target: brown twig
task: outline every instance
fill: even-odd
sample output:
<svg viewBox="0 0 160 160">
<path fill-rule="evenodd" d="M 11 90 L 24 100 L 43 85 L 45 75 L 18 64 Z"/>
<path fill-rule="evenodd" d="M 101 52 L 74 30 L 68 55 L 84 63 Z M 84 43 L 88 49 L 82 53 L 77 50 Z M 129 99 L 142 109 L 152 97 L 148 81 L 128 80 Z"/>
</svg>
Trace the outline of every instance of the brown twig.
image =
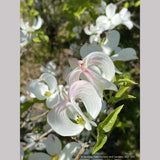
<svg viewBox="0 0 160 160">
<path fill-rule="evenodd" d="M 25 151 L 29 148 L 36 144 L 37 140 L 38 141 L 47 135 L 54 130 L 50 129 L 49 130 L 36 139 L 36 140 L 25 147 L 22 149 Z"/>
<path fill-rule="evenodd" d="M 32 121 L 36 121 L 36 120 L 41 118 L 46 115 L 49 111 L 47 109 L 47 111 L 37 116 L 31 118 L 27 118 L 27 120 L 23 122 L 20 128 L 22 128 L 28 123 L 26 122 Z"/>
<path fill-rule="evenodd" d="M 85 152 L 85 148 L 88 147 L 87 141 L 86 143 L 82 143 L 81 145 L 82 147 L 77 155 L 74 160 L 79 160 L 79 159 L 84 152 Z"/>
<path fill-rule="evenodd" d="M 37 116 L 30 118 L 31 121 L 34 121 L 41 118 L 46 115 L 49 111 L 48 109 L 47 111 Z"/>
</svg>

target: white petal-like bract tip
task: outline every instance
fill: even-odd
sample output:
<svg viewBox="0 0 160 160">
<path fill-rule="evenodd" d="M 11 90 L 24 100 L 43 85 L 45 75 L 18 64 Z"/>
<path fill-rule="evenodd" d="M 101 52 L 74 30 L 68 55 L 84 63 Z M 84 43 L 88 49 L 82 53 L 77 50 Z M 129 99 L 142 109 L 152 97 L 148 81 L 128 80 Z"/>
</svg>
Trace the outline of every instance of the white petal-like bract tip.
<svg viewBox="0 0 160 160">
<path fill-rule="evenodd" d="M 73 155 L 77 153 L 77 150 L 78 152 L 81 147 L 78 143 L 74 142 L 70 142 L 72 143 L 68 143 L 64 148 L 59 156 L 59 160 L 71 160 L 73 156 Z"/>
<path fill-rule="evenodd" d="M 139 58 L 136 56 L 136 51 L 132 48 L 124 48 L 126 49 L 122 49 L 119 53 L 113 55 L 111 58 L 113 61 L 127 61 L 137 59 Z"/>
<path fill-rule="evenodd" d="M 51 134 L 49 135 L 48 136 L 46 142 L 46 149 L 49 154 L 53 156 L 53 155 L 58 154 L 59 155 L 61 151 L 62 147 L 61 141 L 60 141 L 58 137 L 52 134 Z"/>
<path fill-rule="evenodd" d="M 115 14 L 116 10 L 116 5 L 115 5 L 112 3 L 111 3 L 107 5 L 106 10 L 106 14 L 108 18 L 112 18 Z"/>
<path fill-rule="evenodd" d="M 51 74 L 47 73 L 44 73 L 40 76 L 40 80 L 43 80 L 46 84 L 47 82 L 48 87 L 49 85 L 49 90 L 54 92 L 57 88 L 57 81 L 55 77 Z"/>
</svg>

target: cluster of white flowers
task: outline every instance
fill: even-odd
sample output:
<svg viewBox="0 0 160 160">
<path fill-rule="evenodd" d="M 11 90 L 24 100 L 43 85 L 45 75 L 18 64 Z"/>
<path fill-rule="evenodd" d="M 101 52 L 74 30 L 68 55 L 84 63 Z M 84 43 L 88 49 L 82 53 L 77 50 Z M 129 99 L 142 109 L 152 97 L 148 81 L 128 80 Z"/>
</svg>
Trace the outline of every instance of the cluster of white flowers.
<svg viewBox="0 0 160 160">
<path fill-rule="evenodd" d="M 56 66 L 53 62 L 49 62 L 45 67 L 41 67 L 42 74 L 39 79 L 31 80 L 27 85 L 27 92 L 32 97 L 41 100 L 45 100 L 46 105 L 50 110 L 47 116 L 47 121 L 51 128 L 58 134 L 62 136 L 75 136 L 80 134 L 84 129 L 91 131 L 93 126 L 97 126 L 95 120 L 106 105 L 103 100 L 103 90 L 109 90 L 118 91 L 117 86 L 112 82 L 116 73 L 122 73 L 114 66 L 114 61 L 128 61 L 133 59 L 137 59 L 136 52 L 134 49 L 130 48 L 121 49 L 118 45 L 120 40 L 120 35 L 118 31 L 112 29 L 121 24 L 125 24 L 130 30 L 133 26 L 133 23 L 130 19 L 130 13 L 125 7 L 118 13 L 116 13 L 116 5 L 112 4 L 106 5 L 102 3 L 104 11 L 105 7 L 106 15 L 102 15 L 97 18 L 95 26 L 91 24 L 89 29 L 87 26 L 84 30 L 86 34 L 90 35 L 90 44 L 84 44 L 80 49 L 81 60 L 74 58 L 69 58 L 70 72 L 67 77 L 67 82 L 66 86 L 58 85 L 56 78 L 57 74 L 56 70 Z M 29 160 L 39 159 L 39 160 L 43 159 L 47 160 L 51 159 L 70 160 L 74 152 L 79 147 L 78 143 L 70 143 L 65 146 L 63 150 L 59 139 L 53 135 L 48 135 L 46 149 L 47 153 L 35 153 L 29 157 Z M 22 23 L 22 27 L 27 33 L 37 29 L 41 26 L 42 22 L 39 22 L 36 27 L 35 24 L 30 28 L 26 22 L 26 24 Z M 106 34 L 105 40 L 102 44 L 100 35 L 106 30 L 110 30 Z M 81 31 L 81 27 L 79 27 L 73 29 L 77 36 Z"/>
<path fill-rule="evenodd" d="M 51 133 L 45 141 L 46 149 L 47 153 L 40 152 L 36 152 L 30 156 L 29 155 L 29 160 L 52 160 L 50 159 L 57 160 L 71 160 L 73 156 L 74 156 L 76 152 L 77 154 L 78 149 L 80 149 L 80 145 L 78 143 L 74 142 L 68 143 L 68 144 L 64 146 L 63 150 L 62 151 L 62 146 L 61 142 L 58 137 L 52 134 Z"/>
<path fill-rule="evenodd" d="M 31 26 L 30 27 L 29 22 L 25 22 L 25 24 L 22 18 L 20 21 L 20 47 L 21 49 L 30 42 L 31 42 L 31 40 L 35 37 L 32 33 L 37 30 L 40 29 L 43 23 L 43 22 L 42 18 L 38 17 L 38 19 L 34 19 L 33 25 Z"/>
<path fill-rule="evenodd" d="M 121 73 L 115 66 L 113 62 L 116 61 L 127 61 L 133 59 L 137 59 L 136 53 L 134 49 L 130 48 L 122 49 L 118 46 L 120 38 L 119 31 L 113 30 L 106 33 L 106 39 L 101 45 L 95 42 L 88 44 L 83 45 L 80 49 L 80 54 L 83 59 L 79 60 L 75 58 L 69 58 L 70 68 L 71 66 L 70 72 L 67 77 L 67 87 L 57 84 L 56 75 L 56 64 L 49 62 L 46 67 L 41 67 L 42 74 L 39 79 L 33 80 L 27 84 L 27 89 L 28 93 L 31 97 L 35 97 L 41 100 L 46 100 L 46 106 L 51 109 L 47 116 L 47 120 L 52 129 L 59 134 L 63 136 L 74 136 L 80 134 L 84 128 L 91 130 L 93 126 L 97 126 L 94 121 L 97 117 L 102 109 L 103 95 L 103 90 L 111 90 L 116 91 L 118 90 L 116 86 L 112 81 L 114 77 L 116 72 Z M 106 13 L 109 18 L 120 17 L 120 14 L 115 14 L 116 5 L 110 4 L 106 8 Z M 97 23 L 101 28 L 96 28 L 96 33 L 102 33 L 103 25 L 112 27 L 112 23 L 108 22 L 110 24 L 101 23 Z M 97 22 L 100 22 L 99 19 L 107 17 L 101 16 L 97 20 Z M 83 103 L 84 109 L 79 106 Z"/>
<path fill-rule="evenodd" d="M 82 58 L 86 56 L 92 52 L 103 52 L 105 55 L 110 57 L 113 62 L 116 61 L 127 61 L 137 59 L 139 58 L 136 55 L 136 51 L 132 48 L 125 48 L 123 49 L 119 47 L 118 46 L 120 39 L 120 34 L 119 32 L 115 30 L 111 30 L 106 33 L 106 37 L 104 42 L 100 45 L 99 43 L 95 42 L 95 41 L 90 44 L 87 44 L 87 43 L 82 46 L 80 50 L 80 54 Z M 120 74 L 121 73 L 115 66 L 115 71 Z"/>
<path fill-rule="evenodd" d="M 128 29 L 132 29 L 133 25 L 133 23 L 130 18 L 131 16 L 131 15 L 127 8 L 123 8 L 119 13 L 116 13 L 117 6 L 115 4 L 111 3 L 107 5 L 106 4 L 105 2 L 102 2 L 102 12 L 105 6 L 105 11 L 106 15 L 100 15 L 96 20 L 96 25 L 91 24 L 90 27 L 85 27 L 84 30 L 87 35 L 90 35 L 90 39 L 89 40 L 91 44 L 94 41 L 99 42 L 101 41 L 101 37 L 100 36 L 104 31 L 111 30 L 117 26 L 121 24 L 122 24 L 128 27 Z M 99 8 L 98 9 L 99 11 Z"/>
<path fill-rule="evenodd" d="M 27 84 L 27 90 L 29 95 L 40 100 L 46 100 L 47 107 L 51 109 L 47 117 L 49 125 L 53 128 L 54 131 L 61 135 L 65 136 L 69 136 L 78 135 L 85 127 L 87 130 L 91 130 L 92 126 L 96 126 L 96 123 L 92 120 L 95 120 L 102 108 L 102 104 L 103 90 L 108 89 L 117 91 L 117 87 L 111 82 L 114 77 L 115 73 L 115 68 L 113 63 L 111 59 L 106 55 L 102 52 L 93 52 L 88 55 L 82 60 L 79 60 L 74 58 L 70 59 L 70 63 L 73 70 L 72 70 L 68 76 L 68 85 L 69 87 L 67 91 L 64 86 L 60 85 L 58 87 L 56 79 L 51 72 L 45 73 L 42 74 L 39 79 L 33 80 Z M 84 113 L 79 106 L 80 99 L 83 103 L 86 111 Z"/>
<path fill-rule="evenodd" d="M 38 150 L 44 150 L 44 148 L 47 152 L 48 153 L 40 152 L 36 152 L 31 155 L 29 155 L 28 159 L 31 160 L 65 160 L 72 160 L 72 158 L 77 152 L 81 147 L 79 143 L 73 142 L 66 144 L 62 150 L 62 146 L 61 142 L 58 137 L 52 134 L 48 135 L 47 139 L 43 140 L 43 142 L 41 142 L 41 146 L 39 141 L 37 144 L 36 142 L 37 147 L 39 144 L 40 146 L 35 149 Z M 30 141 L 33 142 L 38 138 L 37 135 L 33 134 L 29 137 L 25 138 L 26 139 L 30 142 Z M 20 145 L 20 159 L 23 160 L 24 154 L 23 148 L 21 143 Z"/>
</svg>

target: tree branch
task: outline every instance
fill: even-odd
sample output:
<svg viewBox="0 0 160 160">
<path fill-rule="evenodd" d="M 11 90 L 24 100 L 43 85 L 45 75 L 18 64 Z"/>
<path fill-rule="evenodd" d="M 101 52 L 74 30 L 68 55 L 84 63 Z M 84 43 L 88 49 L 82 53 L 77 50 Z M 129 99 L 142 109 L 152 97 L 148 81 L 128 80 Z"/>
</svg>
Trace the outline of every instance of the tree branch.
<svg viewBox="0 0 160 160">
<path fill-rule="evenodd" d="M 85 143 L 80 144 L 82 145 L 82 147 L 77 155 L 74 160 L 79 160 L 79 159 L 84 152 L 85 152 L 85 148 L 89 146 L 88 145 L 86 141 Z"/>
<path fill-rule="evenodd" d="M 38 141 L 47 135 L 54 130 L 50 129 L 49 130 L 36 139 L 36 140 L 25 147 L 22 149 L 25 151 L 29 148 L 36 144 L 37 142 Z"/>
</svg>

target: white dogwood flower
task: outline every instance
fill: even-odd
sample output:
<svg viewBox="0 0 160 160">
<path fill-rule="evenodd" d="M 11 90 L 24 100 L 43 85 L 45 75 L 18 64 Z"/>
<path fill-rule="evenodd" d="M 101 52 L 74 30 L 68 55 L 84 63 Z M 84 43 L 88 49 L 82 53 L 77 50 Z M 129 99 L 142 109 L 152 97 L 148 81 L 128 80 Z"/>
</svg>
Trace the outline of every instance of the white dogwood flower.
<svg viewBox="0 0 160 160">
<path fill-rule="evenodd" d="M 92 129 L 91 125 L 96 126 L 96 123 L 91 120 L 93 120 L 97 117 L 101 109 L 102 105 L 101 99 L 97 93 L 95 89 L 89 82 L 82 80 L 74 82 L 70 85 L 68 91 L 68 95 L 65 100 L 59 103 L 53 107 L 50 111 L 47 116 L 47 119 L 48 123 L 55 132 L 63 136 L 73 136 L 77 135 L 82 132 L 82 131 L 85 127 L 88 131 Z M 80 104 L 77 102 L 82 101 L 86 111 L 84 114 L 79 106 Z"/>
<path fill-rule="evenodd" d="M 32 41 L 32 40 L 35 36 L 36 35 L 32 35 L 31 32 L 33 32 L 41 28 L 41 27 L 43 23 L 43 21 L 39 16 L 38 19 L 34 19 L 33 25 L 31 26 L 30 27 L 29 22 L 24 22 L 22 18 L 20 20 L 20 49 L 21 49 L 26 45 Z"/>
<path fill-rule="evenodd" d="M 58 72 L 57 74 L 56 68 L 56 64 L 53 62 L 51 61 L 47 63 L 46 66 L 47 67 L 42 66 L 40 67 L 40 71 L 43 73 L 49 73 L 55 76 L 57 76 Z"/>
<path fill-rule="evenodd" d="M 30 42 L 31 42 L 32 38 L 32 35 L 27 32 L 22 30 L 21 28 L 20 31 L 20 49 L 21 49 L 25 46 Z"/>
<path fill-rule="evenodd" d="M 136 55 L 136 51 L 132 48 L 126 48 L 122 49 L 118 46 L 119 44 L 120 39 L 120 35 L 118 31 L 114 30 L 113 30 L 106 33 L 106 39 L 104 43 L 100 46 L 98 43 L 86 44 L 82 46 L 80 50 L 80 54 L 82 58 L 86 57 L 88 55 L 93 52 L 102 52 L 107 56 L 111 56 L 109 57 L 113 60 L 111 61 L 127 61 L 137 59 L 139 58 Z M 116 68 L 115 66 L 116 73 L 122 73 Z"/>
<path fill-rule="evenodd" d="M 75 68 L 68 76 L 68 83 L 69 85 L 76 81 L 80 79 L 80 78 L 81 73 L 83 77 L 81 77 L 82 79 L 86 79 L 92 83 L 100 97 L 102 97 L 103 90 L 107 89 L 109 90 L 113 90 L 117 91 L 117 87 L 111 82 L 113 80 L 115 73 L 115 68 L 113 63 L 109 56 L 106 56 L 104 53 L 100 52 L 90 52 L 82 61 L 74 58 L 70 59 L 70 63 L 74 64 L 74 68 Z M 103 73 L 103 78 L 102 76 Z"/>
<path fill-rule="evenodd" d="M 97 18 L 96 20 L 96 24 L 105 30 L 102 31 L 112 29 L 121 23 L 121 19 L 119 14 L 117 13 L 116 12 L 116 7 L 117 9 L 116 5 L 115 5 L 112 3 L 111 3 L 107 5 L 106 8 L 106 16 L 102 15 Z"/>
<path fill-rule="evenodd" d="M 121 23 L 125 25 L 127 27 L 129 28 L 127 29 L 132 29 L 133 25 L 133 23 L 130 18 L 131 17 L 131 13 L 129 12 L 127 8 L 122 8 L 124 9 L 121 9 L 120 13 L 119 11 L 120 17 L 122 22 Z"/>
<path fill-rule="evenodd" d="M 33 80 L 27 84 L 27 91 L 30 96 L 34 98 L 36 97 L 36 98 L 40 100 L 45 100 L 46 98 L 46 103 L 47 107 L 52 108 L 53 106 L 54 105 L 59 102 L 59 91 L 57 87 L 57 82 L 55 77 L 51 74 L 47 73 L 43 73 L 40 77 L 39 79 Z"/>
<path fill-rule="evenodd" d="M 22 18 L 20 21 L 20 27 L 23 31 L 28 32 L 34 32 L 36 30 L 40 29 L 43 23 L 43 22 L 42 18 L 38 17 L 38 19 L 35 18 L 32 26 L 29 25 L 29 22 L 24 22 Z"/>
<path fill-rule="evenodd" d="M 118 46 L 120 39 L 120 35 L 118 31 L 114 30 L 110 31 L 106 34 L 106 40 L 102 46 L 101 46 L 103 51 L 105 54 L 110 56 L 113 61 L 127 61 L 135 59 L 139 59 L 138 58 L 136 55 L 136 51 L 132 48 L 126 48 L 122 49 L 119 47 Z M 114 54 L 112 56 L 111 54 L 114 50 Z"/>
<path fill-rule="evenodd" d="M 84 32 L 88 35 L 90 35 L 90 39 L 89 40 L 91 44 L 93 41 L 100 42 L 101 38 L 100 39 L 100 35 L 103 31 L 103 27 L 102 29 L 101 26 L 95 25 L 95 27 L 92 23 L 90 26 L 90 27 L 89 29 L 87 25 L 84 29 Z"/>
<path fill-rule="evenodd" d="M 36 152 L 33 154 L 29 156 L 29 160 L 71 160 L 72 158 L 75 154 L 80 149 L 80 145 L 78 143 L 74 142 L 69 143 L 65 145 L 63 149 L 62 150 L 62 145 L 60 140 L 59 139 L 59 138 L 52 134 L 50 134 L 47 138 L 46 143 L 45 141 L 46 145 L 46 149 L 47 153 L 40 152 Z"/>
<path fill-rule="evenodd" d="M 127 8 L 123 8 L 119 13 L 116 13 L 116 10 L 117 6 L 115 4 L 111 3 L 107 5 L 105 10 L 106 14 L 107 15 L 101 15 L 96 19 L 96 23 L 95 27 L 92 23 L 90 26 L 90 28 L 86 27 L 84 29 L 85 33 L 90 36 L 89 40 L 91 44 L 94 41 L 99 42 L 101 41 L 101 37 L 100 36 L 103 32 L 107 30 L 111 30 L 117 26 L 118 25 L 123 24 L 129 28 L 130 30 L 133 26 L 133 23 L 130 18 L 131 16 L 131 15 Z M 101 2 L 104 9 L 105 3 L 103 2 Z"/>
<path fill-rule="evenodd" d="M 106 16 L 102 15 L 97 18 L 96 20 L 96 24 L 95 26 L 91 24 L 90 27 L 91 28 L 85 27 L 84 29 L 85 33 L 90 36 L 89 40 L 91 44 L 94 41 L 99 42 L 101 41 L 101 37 L 100 36 L 103 32 L 103 31 L 111 29 L 113 29 L 113 28 L 121 23 L 120 15 L 115 13 L 116 9 L 116 5 L 115 5 L 111 3 L 110 4 L 106 6 Z"/>
</svg>

